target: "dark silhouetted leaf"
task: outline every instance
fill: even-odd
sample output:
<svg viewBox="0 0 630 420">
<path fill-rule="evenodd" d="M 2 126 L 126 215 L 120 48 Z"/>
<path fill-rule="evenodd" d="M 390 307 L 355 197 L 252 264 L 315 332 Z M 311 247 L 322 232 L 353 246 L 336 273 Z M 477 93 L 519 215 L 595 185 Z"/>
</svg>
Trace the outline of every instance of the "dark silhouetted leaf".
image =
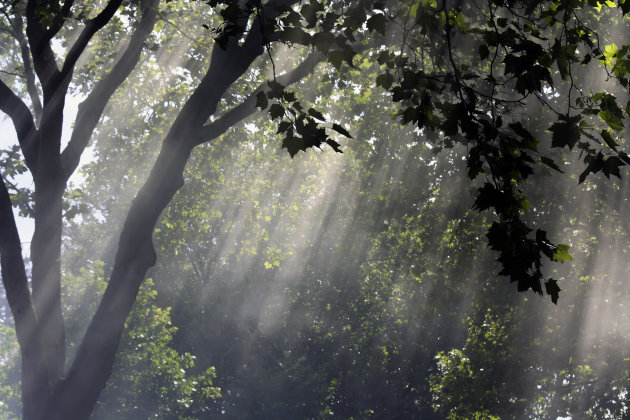
<svg viewBox="0 0 630 420">
<path fill-rule="evenodd" d="M 353 138 L 352 137 L 348 131 L 340 125 L 335 123 L 332 127 L 333 130 L 349 138 Z"/>
<path fill-rule="evenodd" d="M 269 113 L 273 120 L 274 119 L 279 118 L 285 115 L 285 111 L 282 105 L 278 104 L 272 104 L 270 108 L 269 109 Z"/>
<path fill-rule="evenodd" d="M 343 52 L 338 50 L 333 50 L 335 51 L 330 51 L 327 56 L 329 62 L 338 70 L 340 70 L 344 57 Z"/>
<path fill-rule="evenodd" d="M 626 165 L 616 156 L 609 156 L 604 162 L 602 169 L 602 171 L 607 178 L 610 178 L 610 175 L 613 175 L 621 179 L 620 171 L 618 167 Z"/>
<path fill-rule="evenodd" d="M 328 145 L 332 147 L 334 151 L 338 153 L 342 153 L 342 151 L 340 148 L 340 144 L 336 142 L 337 141 L 331 139 L 327 139 L 326 142 Z"/>
<path fill-rule="evenodd" d="M 385 16 L 382 14 L 375 14 L 368 19 L 366 24 L 369 31 L 376 31 L 385 36 Z"/>
<path fill-rule="evenodd" d="M 257 107 L 263 110 L 267 108 L 268 104 L 267 94 L 264 92 L 259 92 L 257 95 L 256 103 L 256 107 Z"/>
<path fill-rule="evenodd" d="M 581 137 L 581 130 L 577 124 L 581 117 L 572 117 L 565 121 L 559 121 L 553 124 L 549 130 L 553 133 L 552 138 L 552 147 L 557 147 L 561 148 L 566 146 L 570 149 L 572 149 Z"/>
<path fill-rule="evenodd" d="M 308 110 L 308 114 L 313 117 L 321 121 L 325 121 L 325 119 L 323 115 L 317 110 L 313 108 L 309 108 Z"/>
<path fill-rule="evenodd" d="M 540 159 L 542 163 L 555 170 L 559 172 L 563 173 L 563 172 L 552 159 L 547 157 L 541 156 L 541 158 Z"/>
<path fill-rule="evenodd" d="M 545 287 L 546 293 L 550 296 L 553 303 L 556 304 L 559 298 L 559 293 L 561 290 L 557 284 L 557 281 L 553 279 L 550 279 L 545 282 Z"/>
<path fill-rule="evenodd" d="M 389 73 L 385 73 L 378 75 L 376 79 L 376 85 L 379 86 L 383 87 L 384 89 L 389 90 L 392 85 L 393 81 L 393 76 Z"/>
<path fill-rule="evenodd" d="M 485 44 L 481 44 L 479 47 L 478 52 L 481 60 L 482 59 L 483 60 L 488 58 L 490 52 L 488 46 Z"/>
</svg>

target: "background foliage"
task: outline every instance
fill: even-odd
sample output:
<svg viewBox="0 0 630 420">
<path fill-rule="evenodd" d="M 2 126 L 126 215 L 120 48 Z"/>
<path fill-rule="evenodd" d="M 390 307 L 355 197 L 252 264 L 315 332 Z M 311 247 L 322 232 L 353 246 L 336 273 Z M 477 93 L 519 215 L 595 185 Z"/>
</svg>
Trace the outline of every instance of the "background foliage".
<svg viewBox="0 0 630 420">
<path fill-rule="evenodd" d="M 326 28 L 328 9 L 315 9 L 319 2 L 300 3 L 298 20 L 289 12 L 281 40 L 301 47 L 279 46 L 270 51 L 279 75 L 312 49 L 328 57 L 313 75 L 279 94 L 268 94 L 257 103 L 273 115 L 256 115 L 211 143 L 196 148 L 185 173 L 186 182 L 161 219 L 154 237 L 159 258 L 129 320 L 112 377 L 93 418 L 230 419 L 289 418 L 624 418 L 628 413 L 630 319 L 628 311 L 628 181 L 623 177 L 627 107 L 619 104 L 627 86 L 627 48 L 606 43 L 616 30 L 624 34 L 626 3 L 604 5 L 594 2 L 552 2 L 556 9 L 542 9 L 542 2 L 490 2 L 491 24 L 467 2 L 449 11 L 436 1 L 400 2 L 401 16 L 375 4 L 361 17 L 348 12 Z M 78 343 L 104 289 L 122 219 L 147 174 L 162 137 L 201 75 L 214 32 L 192 22 L 216 27 L 198 3 L 170 1 L 165 6 L 143 62 L 116 95 L 93 139 L 92 155 L 68 200 L 64 237 L 64 305 L 70 349 Z M 0 331 L 0 418 L 19 417 L 17 346 L 4 301 Z M 123 16 L 100 35 L 74 87 L 78 96 L 98 77 L 128 23 Z M 237 105 L 262 81 L 273 76 L 262 59 L 228 93 L 221 107 Z M 530 293 L 517 294 L 499 273 L 514 279 L 519 289 L 559 296 L 549 279 L 559 279 L 563 292 L 557 306 Z M 352 32 L 370 33 L 376 48 L 348 51 Z M 602 80 L 585 69 L 590 60 L 618 83 L 605 92 Z M 572 246 L 555 245 L 527 226 L 535 226 Z M 386 29 L 409 36 L 402 48 L 393 44 Z M 511 254 L 513 246 L 531 247 L 525 266 L 520 266 L 523 249 Z M 431 37 L 446 25 L 454 39 Z M 501 6 L 531 15 L 499 15 Z M 305 115 L 288 111 L 301 103 L 309 105 Z M 10 178 L 20 167 L 3 165 Z M 321 121 L 335 121 L 322 135 Z M 570 80 L 574 100 L 561 80 Z M 320 26 L 341 39 L 329 40 Z M 504 228 L 519 237 L 501 238 Z M 587 31 L 597 27 L 597 44 Z M 481 95 L 490 85 L 494 98 Z"/>
</svg>

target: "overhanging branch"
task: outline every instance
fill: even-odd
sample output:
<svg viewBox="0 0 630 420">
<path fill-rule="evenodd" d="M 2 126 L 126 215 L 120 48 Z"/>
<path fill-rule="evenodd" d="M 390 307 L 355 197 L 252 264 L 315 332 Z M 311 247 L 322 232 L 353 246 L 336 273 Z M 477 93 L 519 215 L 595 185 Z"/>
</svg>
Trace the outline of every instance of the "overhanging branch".
<svg viewBox="0 0 630 420">
<path fill-rule="evenodd" d="M 221 135 L 237 123 L 250 116 L 256 112 L 256 98 L 258 93 L 265 90 L 266 83 L 263 83 L 255 90 L 243 101 L 237 106 L 231 109 L 212 123 L 203 126 L 199 131 L 199 144 L 209 141 Z M 317 64 L 322 61 L 324 57 L 320 54 L 316 53 L 311 53 L 306 59 L 290 72 L 276 78 L 277 82 L 284 86 L 288 86 L 297 82 L 304 78 L 313 72 Z"/>
</svg>

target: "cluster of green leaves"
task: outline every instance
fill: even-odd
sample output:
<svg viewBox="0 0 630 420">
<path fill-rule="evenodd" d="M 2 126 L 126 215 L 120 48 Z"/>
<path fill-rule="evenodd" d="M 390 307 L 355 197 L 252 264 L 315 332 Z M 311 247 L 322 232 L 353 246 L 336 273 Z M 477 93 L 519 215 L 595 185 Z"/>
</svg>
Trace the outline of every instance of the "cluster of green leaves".
<svg viewBox="0 0 630 420">
<path fill-rule="evenodd" d="M 186 173 L 187 183 L 163 217 L 154 237 L 160 258 L 130 320 L 112 382 L 100 402 L 97 416 L 191 418 L 214 414 L 226 418 L 428 418 L 438 415 L 451 418 L 586 417 L 622 417 L 628 413 L 628 315 L 623 305 L 629 294 L 619 277 L 603 270 L 602 264 L 627 272 L 627 210 L 606 207 L 607 197 L 624 204 L 628 187 L 586 176 L 592 172 L 620 175 L 625 115 L 615 93 L 580 93 L 567 112 L 552 112 L 565 104 L 565 95 L 591 83 L 585 66 L 608 66 L 623 88 L 627 51 L 610 47 L 599 52 L 586 23 L 596 25 L 595 2 L 490 1 L 489 9 L 451 8 L 436 1 L 352 3 L 350 9 L 313 1 L 283 10 L 266 37 L 311 48 L 327 56 L 329 76 L 317 83 L 301 84 L 292 92 L 272 81 L 256 101 L 281 122 L 277 125 L 264 117 L 230 131 L 210 146 L 197 148 Z M 95 160 L 86 169 L 85 192 L 70 192 L 74 208 L 93 211 L 67 224 L 64 261 L 71 274 L 65 280 L 64 303 L 79 321 L 88 319 L 104 286 L 104 271 L 109 270 L 117 227 L 137 186 L 143 181 L 156 144 L 202 73 L 208 40 L 203 33 L 191 44 L 178 35 L 182 29 L 160 22 L 155 48 L 116 99 L 95 138 Z M 566 245 L 556 245 L 546 238 L 560 235 L 570 239 L 580 262 L 552 273 L 556 279 L 581 279 L 566 285 L 567 301 L 553 310 L 515 294 L 495 281 L 497 271 L 512 277 L 520 290 L 546 291 L 555 302 L 560 288 L 552 278 L 542 283 L 542 257 L 561 262 L 571 258 Z M 339 120 L 330 130 L 362 139 L 340 156 L 297 152 L 327 143 L 336 151 L 341 147 L 324 128 L 328 114 Z M 222 108 L 240 103 L 261 81 L 262 63 L 229 91 Z M 236 12 L 229 2 L 214 2 L 227 22 L 259 13 L 259 5 L 253 2 Z M 581 214 L 581 201 L 569 188 L 578 181 L 598 193 L 592 209 Z M 566 151 L 578 147 L 591 167 L 587 174 L 568 170 Z M 188 28 L 187 2 L 169 2 L 167 17 Z M 405 39 L 404 47 L 378 44 L 379 34 L 390 28 Z M 122 19 L 94 50 L 107 52 L 125 27 Z M 15 359 L 1 358 L 1 376 L 17 384 Z M 267 142 L 279 130 L 293 161 Z M 480 240 L 485 231 L 502 264 L 498 268 Z M 168 62 L 166 51 L 185 50 L 184 64 Z M 69 323 L 69 341 L 77 341 L 86 325 Z M 565 181 L 534 177 L 562 170 L 568 172 Z M 354 41 L 373 34 L 375 42 L 365 51 Z M 496 213 L 497 221 L 467 210 L 471 206 Z M 84 69 L 86 85 L 100 69 L 100 64 Z M 383 115 L 395 115 L 407 125 L 383 124 Z M 97 254 L 108 262 L 80 271 Z M 16 397 L 15 386 L 0 389 L 10 402 Z M 386 98 L 373 91 L 373 80 L 392 95 Z M 611 259 L 601 263 L 595 256 L 600 246 Z M 227 41 L 245 29 L 226 29 Z M 568 90 L 561 88 L 563 79 L 574 81 Z M 529 228 L 534 221 L 546 229 Z"/>
<path fill-rule="evenodd" d="M 6 419 L 17 418 L 21 410 L 19 390 L 20 376 L 20 370 L 18 352 L 18 344 L 14 329 L 12 326 L 5 323 L 0 323 L 0 418 Z"/>
<path fill-rule="evenodd" d="M 133 312 L 127 323 L 127 329 L 122 339 L 121 354 L 114 369 L 114 378 L 102 396 L 94 416 L 100 419 L 127 417 L 144 417 L 193 419 L 207 410 L 207 406 L 220 396 L 220 391 L 212 382 L 216 375 L 212 367 L 194 374 L 189 374 L 195 368 L 195 357 L 189 353 L 176 351 L 172 346 L 177 327 L 172 326 L 170 308 L 161 308 L 155 304 L 157 294 L 153 281 L 149 278 L 142 287 Z M 70 322 L 67 327 L 71 355 L 85 332 L 86 322 L 95 311 L 106 285 L 104 278 L 104 264 L 97 260 L 91 267 L 82 269 L 77 276 L 67 274 L 63 282 L 64 310 Z"/>
<path fill-rule="evenodd" d="M 527 301 L 494 279 L 499 268 L 481 238 L 492 222 L 469 208 L 480 196 L 470 197 L 470 161 L 461 160 L 470 150 L 458 144 L 434 154 L 435 145 L 409 125 L 383 124 L 383 116 L 396 114 L 390 100 L 370 84 L 381 72 L 375 53 L 366 52 L 347 73 L 345 86 L 330 77 L 295 87 L 295 99 L 336 117 L 362 142 L 354 142 L 339 156 L 326 149 L 298 155 L 292 160 L 269 140 L 279 127 L 264 115 L 230 131 L 192 156 L 186 175 L 186 183 L 165 214 L 154 238 L 161 259 L 152 274 L 159 291 L 157 307 L 173 306 L 168 315 L 180 329 L 173 335 L 172 348 L 197 355 L 197 366 L 215 366 L 222 398 L 209 406 L 210 414 L 230 418 L 427 418 L 442 416 L 511 418 L 603 415 L 605 406 L 621 417 L 627 404 L 617 396 L 625 387 L 624 354 L 613 355 L 602 338 L 589 337 L 580 321 L 603 300 L 586 304 L 587 289 L 575 292 L 574 283 L 567 280 L 566 297 L 556 310 L 540 301 Z M 126 205 L 114 197 L 128 197 L 143 176 L 140 161 L 165 123 L 155 119 L 133 118 L 129 127 L 118 127 L 128 117 L 113 115 L 96 138 L 98 154 L 87 173 L 90 187 L 79 200 L 91 203 L 100 215 L 68 229 L 81 245 L 67 250 L 66 259 L 76 265 L 84 261 L 69 254 L 88 256 L 103 248 L 101 244 L 115 240 L 115 229 L 102 220 L 116 220 Z M 551 183 L 552 164 L 540 179 L 528 174 L 524 182 L 539 182 L 547 187 L 531 189 L 528 195 L 550 235 L 568 235 L 579 257 L 575 266 L 552 275 L 560 280 L 579 278 L 599 244 L 584 245 L 574 237 L 577 219 L 592 227 L 603 225 L 601 217 L 611 217 L 610 224 L 620 223 L 624 217 L 612 217 L 601 202 L 585 217 L 571 188 L 580 176 L 562 165 L 567 177 Z M 529 172 L 515 162 L 521 154 L 540 160 L 512 120 L 500 128 L 506 161 L 493 161 L 510 171 Z M 115 106 L 142 116 L 152 94 L 132 85 Z M 259 79 L 236 85 L 227 98 L 230 105 L 247 96 Z M 606 198 L 613 185 L 590 178 L 583 183 Z M 598 352 L 580 353 L 585 343 L 596 343 L 608 365 L 597 364 Z M 605 324 L 610 342 L 623 342 L 625 333 Z M 177 103 L 188 91 L 182 86 L 168 93 L 168 102 Z M 552 162 L 564 162 L 566 149 L 555 148 Z M 149 122 L 153 134 L 130 141 Z M 531 133 L 552 125 L 544 119 L 528 128 Z M 134 347 L 124 347 L 121 359 L 134 358 Z M 487 164 L 479 174 L 493 183 Z M 625 298 L 622 286 L 614 285 L 621 303 Z M 567 258 L 566 249 L 556 248 L 557 258 Z M 615 383 L 606 396 L 603 386 Z M 446 368 L 462 363 L 465 369 Z M 565 210 L 558 207 L 561 196 Z"/>
<path fill-rule="evenodd" d="M 176 418 L 184 420 L 196 419 L 208 412 L 216 399 L 221 397 L 220 389 L 212 383 L 216 376 L 213 366 L 192 374 L 195 370 L 195 356 L 185 352 L 179 352 L 172 347 L 175 333 L 179 329 L 171 324 L 171 308 L 160 308 L 154 304 L 157 294 L 153 281 L 148 279 L 143 286 L 136 304 L 137 308 L 127 322 L 127 328 L 121 347 L 121 355 L 117 360 L 111 385 L 104 391 L 94 415 L 95 418 L 105 419 L 114 418 Z"/>
<path fill-rule="evenodd" d="M 142 287 L 121 344 L 121 354 L 114 369 L 113 379 L 103 394 L 93 415 L 94 419 L 106 419 L 138 417 L 175 418 L 186 420 L 199 418 L 221 396 L 220 389 L 212 383 L 216 375 L 213 367 L 202 370 L 195 368 L 195 357 L 189 353 L 179 352 L 172 347 L 177 327 L 172 325 L 170 308 L 161 308 L 155 304 L 157 294 L 153 281 L 149 279 Z M 104 264 L 100 261 L 95 261 L 75 275 L 65 273 L 63 284 L 64 312 L 69 321 L 67 325 L 68 358 L 72 357 L 87 327 L 86 321 L 92 316 L 105 289 Z M 19 387 L 19 356 L 14 329 L 9 325 L 1 323 L 0 370 L 0 416 L 8 419 L 19 418 L 21 410 Z"/>
</svg>

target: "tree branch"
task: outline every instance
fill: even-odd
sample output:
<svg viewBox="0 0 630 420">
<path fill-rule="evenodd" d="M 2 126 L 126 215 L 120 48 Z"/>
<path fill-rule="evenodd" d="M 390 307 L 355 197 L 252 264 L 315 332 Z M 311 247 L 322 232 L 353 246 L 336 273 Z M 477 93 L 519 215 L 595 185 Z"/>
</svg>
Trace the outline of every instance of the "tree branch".
<svg viewBox="0 0 630 420">
<path fill-rule="evenodd" d="M 80 158 L 90 139 L 91 135 L 112 95 L 127 78 L 137 64 L 143 49 L 145 41 L 153 29 L 156 19 L 159 0 L 151 0 L 146 2 L 142 12 L 142 17 L 123 54 L 107 75 L 99 81 L 86 99 L 80 104 L 71 138 L 61 157 L 64 175 L 67 180 L 78 166 Z"/>
<path fill-rule="evenodd" d="M 21 17 L 19 16 L 10 21 L 13 29 L 13 34 L 19 44 L 21 56 L 24 67 L 24 75 L 26 82 L 27 90 L 33 106 L 33 110 L 36 123 L 39 123 L 42 113 L 42 105 L 37 87 L 36 85 L 34 72 L 31 62 L 31 55 L 28 46 L 28 42 L 23 32 L 23 25 Z"/>
<path fill-rule="evenodd" d="M 243 101 L 237 106 L 231 109 L 223 115 L 213 122 L 200 128 L 198 136 L 199 138 L 199 144 L 209 141 L 219 136 L 236 124 L 256 112 L 256 102 L 257 94 L 265 90 L 267 84 L 263 83 L 255 90 Z M 311 53 L 306 59 L 290 72 L 276 78 L 277 82 L 284 86 L 288 86 L 299 81 L 313 72 L 315 67 L 323 58 L 322 54 L 315 53 Z"/>
<path fill-rule="evenodd" d="M 35 71 L 42 85 L 45 104 L 56 89 L 55 83 L 55 79 L 59 71 L 51 45 L 45 29 L 42 25 L 40 11 L 44 6 L 42 0 L 28 0 L 26 7 L 26 18 L 27 26 L 26 30 L 27 38 L 29 43 Z"/>
<path fill-rule="evenodd" d="M 33 174 L 36 168 L 37 156 L 37 130 L 31 113 L 26 105 L 5 83 L 0 80 L 0 110 L 7 114 L 11 119 L 14 125 L 17 135 L 18 140 L 28 168 Z"/>
<path fill-rule="evenodd" d="M 59 31 L 70 11 L 73 1 L 67 0 L 62 8 L 61 14 L 57 16 L 57 20 L 50 29 L 46 29 L 42 24 L 39 11 L 44 7 L 42 0 L 29 0 L 26 7 L 27 27 L 27 36 L 31 49 L 35 70 L 42 85 L 44 96 L 44 105 L 48 102 L 60 88 L 65 89 L 69 82 L 70 76 L 78 59 L 83 52 L 94 35 L 109 22 L 121 4 L 123 0 L 110 0 L 102 11 L 95 17 L 88 21 L 68 53 L 60 71 L 58 67 L 51 46 L 51 39 Z"/>
<path fill-rule="evenodd" d="M 63 64 L 60 76 L 58 76 L 62 79 L 73 71 L 76 62 L 87 46 L 92 37 L 109 22 L 121 4 L 123 0 L 110 0 L 106 6 L 97 16 L 90 20 L 89 20 L 77 39 L 70 49 Z"/>
<path fill-rule="evenodd" d="M 148 269 L 155 264 L 156 256 L 152 240 L 153 231 L 159 217 L 182 185 L 185 166 L 192 150 L 199 142 L 197 136 L 199 130 L 216 109 L 219 101 L 227 89 L 246 72 L 253 61 L 263 52 L 262 32 L 254 25 L 241 47 L 233 45 L 225 50 L 215 44 L 209 69 L 199 85 L 183 107 L 164 140 L 159 155 L 147 180 L 133 201 L 122 230 L 111 276 L 100 304 L 90 324 L 65 380 L 60 383 L 49 402 L 46 412 L 56 414 L 48 420 L 61 420 L 70 417 L 77 420 L 87 419 L 99 394 L 110 377 L 125 321 L 130 313 Z"/>
</svg>

